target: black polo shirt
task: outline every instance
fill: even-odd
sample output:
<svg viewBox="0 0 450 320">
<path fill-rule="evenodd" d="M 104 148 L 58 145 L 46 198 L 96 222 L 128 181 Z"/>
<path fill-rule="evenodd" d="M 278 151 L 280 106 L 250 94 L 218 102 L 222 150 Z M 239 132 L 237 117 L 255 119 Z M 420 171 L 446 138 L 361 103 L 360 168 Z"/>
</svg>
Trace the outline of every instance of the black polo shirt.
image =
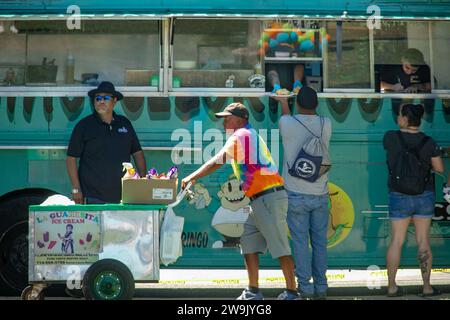
<svg viewBox="0 0 450 320">
<path fill-rule="evenodd" d="M 135 131 L 130 122 L 126 117 L 113 113 L 113 120 L 110 124 L 104 123 L 95 111 L 93 114 L 82 119 L 75 127 L 71 136 L 68 148 L 67 155 L 73 157 L 80 158 L 78 173 L 82 191 L 85 197 L 94 197 L 109 203 L 119 203 L 121 199 L 121 177 L 123 176 L 122 167 L 122 162 L 130 162 L 130 155 L 138 151 L 142 150 Z"/>
<path fill-rule="evenodd" d="M 420 84 L 430 83 L 431 79 L 431 74 L 430 69 L 427 65 L 423 65 L 419 67 L 416 73 L 412 74 L 406 74 L 403 69 L 402 65 L 396 65 L 387 70 L 382 75 L 380 80 L 393 84 L 400 82 L 405 89 L 413 85 Z"/>
</svg>

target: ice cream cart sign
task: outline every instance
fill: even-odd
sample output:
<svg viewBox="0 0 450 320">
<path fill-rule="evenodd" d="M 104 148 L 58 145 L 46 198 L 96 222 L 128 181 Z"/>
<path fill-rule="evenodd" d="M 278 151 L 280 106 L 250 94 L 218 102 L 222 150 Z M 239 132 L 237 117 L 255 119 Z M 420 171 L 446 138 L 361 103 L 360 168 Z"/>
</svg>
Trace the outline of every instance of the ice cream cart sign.
<svg viewBox="0 0 450 320">
<path fill-rule="evenodd" d="M 100 245 L 100 220 L 101 216 L 99 212 L 67 211 L 48 211 L 44 212 L 35 212 L 35 227 L 34 240 L 35 264 L 85 264 L 92 263 L 98 260 L 98 256 Z"/>
</svg>

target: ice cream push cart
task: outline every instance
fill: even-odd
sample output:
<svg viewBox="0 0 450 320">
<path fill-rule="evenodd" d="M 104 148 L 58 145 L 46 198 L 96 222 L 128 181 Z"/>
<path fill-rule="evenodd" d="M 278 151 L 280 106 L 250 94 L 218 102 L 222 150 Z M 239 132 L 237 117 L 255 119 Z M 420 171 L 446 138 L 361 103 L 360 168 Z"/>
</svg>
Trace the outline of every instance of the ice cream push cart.
<svg viewBox="0 0 450 320">
<path fill-rule="evenodd" d="M 135 282 L 155 282 L 159 281 L 160 261 L 160 224 L 167 209 L 176 206 L 185 196 L 189 190 L 189 186 L 177 194 L 176 201 L 168 205 L 137 205 L 125 204 L 46 206 L 34 205 L 29 207 L 29 262 L 28 267 L 29 285 L 22 291 L 22 300 L 44 300 L 44 289 L 52 284 L 66 284 L 68 289 L 83 294 L 86 299 L 112 300 L 117 299 L 130 299 L 134 296 Z"/>
</svg>

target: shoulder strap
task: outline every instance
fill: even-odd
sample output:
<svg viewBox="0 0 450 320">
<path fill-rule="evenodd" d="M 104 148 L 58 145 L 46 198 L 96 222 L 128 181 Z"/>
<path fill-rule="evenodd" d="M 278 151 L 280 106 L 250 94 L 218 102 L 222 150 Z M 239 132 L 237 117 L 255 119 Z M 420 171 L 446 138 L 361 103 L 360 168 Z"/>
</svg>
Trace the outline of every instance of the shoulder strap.
<svg viewBox="0 0 450 320">
<path fill-rule="evenodd" d="M 422 139 L 416 146 L 412 147 L 408 147 L 400 130 L 399 129 L 396 133 L 403 148 L 415 154 L 415 156 L 419 159 L 420 159 L 420 155 L 419 154 L 421 150 L 428 141 L 429 139 L 429 137 L 425 135 Z"/>
<path fill-rule="evenodd" d="M 297 118 L 294 116 L 292 116 L 295 120 L 299 122 L 304 128 L 306 128 L 307 131 L 316 138 L 319 138 L 320 139 L 322 135 L 323 128 L 323 119 L 324 118 L 320 117 L 321 125 L 321 135 L 319 136 L 318 136 L 315 134 L 304 124 Z"/>
<path fill-rule="evenodd" d="M 321 135 L 320 137 L 324 136 L 323 135 L 324 124 L 325 120 L 324 117 L 320 116 L 318 117 L 320 117 L 321 129 Z"/>
<path fill-rule="evenodd" d="M 405 141 L 403 136 L 402 135 L 400 130 L 398 130 L 397 129 L 396 134 L 401 145 L 403 149 L 405 149 L 409 150 L 409 149 Z"/>
<path fill-rule="evenodd" d="M 419 144 L 416 145 L 412 150 L 416 155 L 419 160 L 420 158 L 420 152 L 426 143 L 428 142 L 429 138 L 429 137 L 425 135 Z"/>
</svg>

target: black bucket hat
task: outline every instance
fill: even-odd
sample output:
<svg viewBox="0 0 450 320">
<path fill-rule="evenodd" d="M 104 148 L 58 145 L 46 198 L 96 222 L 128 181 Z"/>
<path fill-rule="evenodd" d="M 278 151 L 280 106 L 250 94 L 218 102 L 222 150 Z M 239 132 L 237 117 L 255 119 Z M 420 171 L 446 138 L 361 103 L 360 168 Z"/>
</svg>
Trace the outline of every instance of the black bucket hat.
<svg viewBox="0 0 450 320">
<path fill-rule="evenodd" d="M 111 82 L 105 81 L 104 81 L 99 84 L 97 88 L 89 91 L 87 95 L 91 98 L 94 98 L 97 94 L 101 93 L 105 93 L 112 94 L 118 101 L 122 99 L 123 99 L 123 95 L 120 92 L 116 91 L 114 86 Z"/>
</svg>

